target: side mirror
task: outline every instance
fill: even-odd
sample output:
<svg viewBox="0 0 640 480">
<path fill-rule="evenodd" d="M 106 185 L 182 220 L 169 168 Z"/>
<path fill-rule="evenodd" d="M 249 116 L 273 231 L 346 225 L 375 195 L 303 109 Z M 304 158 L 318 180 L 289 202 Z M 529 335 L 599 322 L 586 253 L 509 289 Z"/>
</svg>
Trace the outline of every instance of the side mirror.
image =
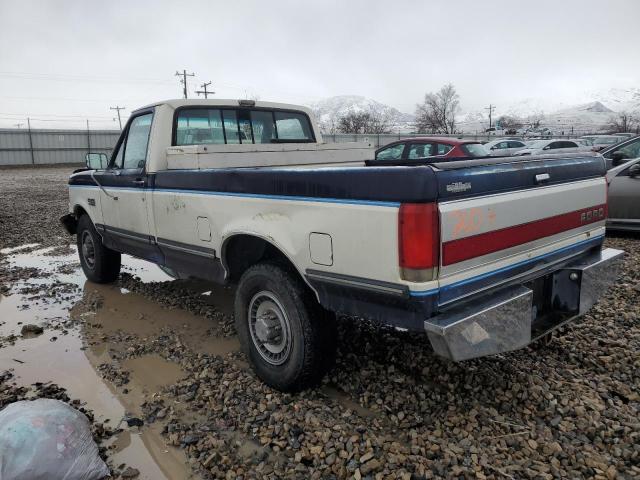
<svg viewBox="0 0 640 480">
<path fill-rule="evenodd" d="M 627 161 L 626 155 L 623 153 L 625 152 L 617 151 L 612 154 L 611 159 L 612 157 L 612 166 L 618 166 L 625 162 L 626 159 Z"/>
<path fill-rule="evenodd" d="M 640 175 L 640 164 L 636 163 L 629 168 L 629 177 L 634 178 L 639 177 Z"/>
<path fill-rule="evenodd" d="M 108 156 L 104 153 L 87 153 L 85 157 L 85 162 L 88 169 L 95 170 L 106 169 L 108 164 Z"/>
<path fill-rule="evenodd" d="M 550 146 L 548 145 L 544 147 L 543 150 L 549 150 L 550 148 Z"/>
</svg>

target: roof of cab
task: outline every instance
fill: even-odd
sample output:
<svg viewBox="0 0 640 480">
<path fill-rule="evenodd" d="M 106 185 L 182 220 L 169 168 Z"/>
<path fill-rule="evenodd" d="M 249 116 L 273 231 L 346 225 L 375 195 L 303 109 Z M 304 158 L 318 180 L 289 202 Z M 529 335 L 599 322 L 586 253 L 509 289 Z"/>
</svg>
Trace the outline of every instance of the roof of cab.
<svg viewBox="0 0 640 480">
<path fill-rule="evenodd" d="M 162 105 L 166 105 L 175 110 L 180 107 L 191 106 L 234 107 L 252 107 L 301 111 L 312 117 L 312 112 L 310 108 L 298 105 L 272 102 L 257 101 L 238 99 L 169 99 L 149 104 L 134 110 L 134 112 Z"/>
</svg>

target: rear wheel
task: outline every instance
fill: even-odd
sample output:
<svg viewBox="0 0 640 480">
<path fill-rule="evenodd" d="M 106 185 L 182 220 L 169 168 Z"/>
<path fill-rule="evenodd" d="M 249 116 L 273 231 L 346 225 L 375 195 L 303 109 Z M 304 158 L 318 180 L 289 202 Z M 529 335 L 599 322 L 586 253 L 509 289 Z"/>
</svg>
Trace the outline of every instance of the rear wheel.
<svg viewBox="0 0 640 480">
<path fill-rule="evenodd" d="M 259 378 L 267 384 L 281 391 L 297 391 L 313 385 L 318 382 L 330 367 L 335 356 L 336 338 L 335 316 L 322 308 L 308 288 L 295 273 L 278 264 L 264 263 L 249 268 L 241 278 L 236 292 L 235 307 L 235 324 L 242 346 Z"/>
<path fill-rule="evenodd" d="M 111 283 L 117 279 L 120 271 L 121 263 L 121 254 L 104 246 L 101 238 L 88 215 L 82 215 L 78 221 L 77 234 L 77 247 L 81 265 L 86 277 L 90 280 L 97 283 Z"/>
</svg>

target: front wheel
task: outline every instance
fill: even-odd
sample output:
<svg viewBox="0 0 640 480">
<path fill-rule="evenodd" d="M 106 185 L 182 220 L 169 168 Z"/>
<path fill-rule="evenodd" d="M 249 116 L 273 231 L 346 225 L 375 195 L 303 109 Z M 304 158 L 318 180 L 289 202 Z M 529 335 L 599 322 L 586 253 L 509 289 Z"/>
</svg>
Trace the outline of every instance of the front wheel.
<svg viewBox="0 0 640 480">
<path fill-rule="evenodd" d="M 77 247 L 81 265 L 86 277 L 90 280 L 96 283 L 110 283 L 115 281 L 118 277 L 121 265 L 121 254 L 104 246 L 101 238 L 88 215 L 82 215 L 78 221 L 77 234 Z"/>
<path fill-rule="evenodd" d="M 277 264 L 263 263 L 249 268 L 240 279 L 235 298 L 235 324 L 242 346 L 259 378 L 272 387 L 282 391 L 298 391 L 317 383 L 331 366 L 335 355 L 336 339 L 335 317 L 320 306 L 311 292 L 298 276 Z"/>
</svg>

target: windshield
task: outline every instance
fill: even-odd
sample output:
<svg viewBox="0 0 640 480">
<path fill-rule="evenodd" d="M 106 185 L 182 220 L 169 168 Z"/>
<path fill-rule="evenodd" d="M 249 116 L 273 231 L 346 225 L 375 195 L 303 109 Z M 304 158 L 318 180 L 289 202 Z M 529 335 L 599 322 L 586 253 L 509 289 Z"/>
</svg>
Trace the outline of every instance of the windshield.
<svg viewBox="0 0 640 480">
<path fill-rule="evenodd" d="M 480 157 L 489 156 L 489 152 L 482 144 L 478 143 L 469 143 L 461 145 L 461 148 L 465 154 L 471 157 Z"/>
</svg>

